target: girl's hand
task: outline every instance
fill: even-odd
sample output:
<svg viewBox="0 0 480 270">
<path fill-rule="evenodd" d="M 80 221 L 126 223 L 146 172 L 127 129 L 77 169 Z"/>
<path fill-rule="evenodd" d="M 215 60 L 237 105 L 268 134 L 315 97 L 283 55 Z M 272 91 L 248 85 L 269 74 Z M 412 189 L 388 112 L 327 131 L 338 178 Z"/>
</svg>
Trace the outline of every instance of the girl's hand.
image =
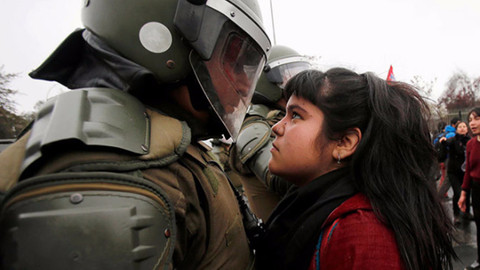
<svg viewBox="0 0 480 270">
<path fill-rule="evenodd" d="M 466 203 L 465 203 L 467 192 L 463 190 L 462 189 L 460 197 L 458 201 L 458 206 L 462 212 L 465 212 L 466 210 Z"/>
</svg>

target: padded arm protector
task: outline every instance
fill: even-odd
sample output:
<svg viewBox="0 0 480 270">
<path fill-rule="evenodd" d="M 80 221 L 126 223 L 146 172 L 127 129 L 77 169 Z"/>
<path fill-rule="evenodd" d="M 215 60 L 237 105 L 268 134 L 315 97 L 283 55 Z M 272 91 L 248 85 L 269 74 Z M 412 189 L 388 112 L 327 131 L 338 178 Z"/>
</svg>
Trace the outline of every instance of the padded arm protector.
<svg viewBox="0 0 480 270">
<path fill-rule="evenodd" d="M 254 173 L 257 178 L 270 190 L 282 196 L 286 193 L 291 184 L 277 176 L 271 174 L 268 168 L 268 165 L 271 158 L 271 154 L 270 150 L 272 147 L 271 130 L 270 126 L 266 121 L 260 120 L 247 122 L 240 132 L 238 137 L 236 146 L 241 163 L 245 165 L 250 171 Z"/>
<path fill-rule="evenodd" d="M 30 137 L 27 144 L 27 148 L 24 162 L 22 166 L 22 173 L 25 177 L 25 171 L 39 160 L 50 150 L 55 143 L 69 141 L 91 146 L 113 147 L 138 155 L 143 155 L 149 153 L 150 131 L 150 123 L 143 104 L 132 96 L 119 90 L 104 88 L 87 88 L 67 92 L 48 101 L 39 112 Z"/>
<path fill-rule="evenodd" d="M 0 219 L 0 269 L 160 269 L 170 269 L 176 232 L 174 211 L 171 202 L 160 187 L 144 179 L 126 174 L 110 173 L 61 173 L 31 178 L 21 182 L 7 194 L 3 203 Z"/>
<path fill-rule="evenodd" d="M 269 171 L 268 166 L 271 156 L 270 150 L 272 146 L 270 139 L 264 146 L 260 149 L 250 158 L 246 164 L 249 169 L 255 174 L 257 178 L 261 180 L 266 186 L 269 186 L 269 179 L 268 179 L 270 175 Z"/>
<path fill-rule="evenodd" d="M 231 168 L 236 168 L 239 172 L 246 171 L 250 171 L 264 184 L 272 191 L 283 196 L 291 185 L 290 183 L 277 176 L 271 174 L 268 167 L 271 156 L 270 150 L 272 146 L 271 126 L 277 122 L 283 117 L 284 113 L 278 110 L 272 110 L 267 106 L 259 104 L 253 104 L 247 114 L 251 117 L 247 117 L 237 139 L 235 147 L 232 154 L 237 156 L 235 157 L 231 156 L 231 164 L 238 164 L 237 162 L 233 162 L 237 157 L 240 161 L 247 169 L 240 169 L 235 165 Z"/>
<path fill-rule="evenodd" d="M 267 146 L 269 151 L 271 147 L 270 140 L 271 130 L 270 126 L 267 122 L 259 120 L 259 121 L 250 122 L 245 125 L 240 132 L 238 137 L 236 146 L 241 163 L 244 164 L 261 150 Z M 268 165 L 268 159 L 267 162 Z"/>
</svg>

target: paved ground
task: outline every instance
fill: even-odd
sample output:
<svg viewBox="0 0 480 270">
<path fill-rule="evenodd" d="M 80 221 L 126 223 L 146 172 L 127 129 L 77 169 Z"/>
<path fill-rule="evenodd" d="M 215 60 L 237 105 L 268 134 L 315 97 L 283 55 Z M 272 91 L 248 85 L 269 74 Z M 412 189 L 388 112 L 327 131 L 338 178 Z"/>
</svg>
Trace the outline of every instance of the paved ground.
<svg viewBox="0 0 480 270">
<path fill-rule="evenodd" d="M 458 242 L 454 242 L 454 248 L 456 252 L 460 259 L 461 260 L 453 263 L 454 270 L 461 270 L 476 260 L 477 248 L 476 239 L 476 226 L 474 221 L 463 220 L 460 224 L 456 225 L 457 231 L 456 229 L 455 236 Z M 451 215 L 452 209 L 452 200 L 446 200 L 445 203 L 448 211 Z M 451 189 L 449 192 L 451 198 Z"/>
<path fill-rule="evenodd" d="M 471 264 L 476 258 L 477 249 L 476 240 L 476 227 L 474 221 L 465 222 L 456 226 L 457 228 L 456 236 L 458 243 L 454 243 L 454 247 L 456 252 L 460 259 L 460 261 L 454 262 L 454 270 L 458 270 L 463 269 L 467 266 Z"/>
</svg>

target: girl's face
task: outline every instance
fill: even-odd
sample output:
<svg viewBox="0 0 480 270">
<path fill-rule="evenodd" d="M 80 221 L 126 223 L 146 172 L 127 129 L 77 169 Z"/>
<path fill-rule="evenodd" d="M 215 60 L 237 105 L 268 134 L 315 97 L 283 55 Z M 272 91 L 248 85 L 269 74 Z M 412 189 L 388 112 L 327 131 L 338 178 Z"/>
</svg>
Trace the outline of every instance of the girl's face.
<svg viewBox="0 0 480 270">
<path fill-rule="evenodd" d="M 468 129 L 466 124 L 467 123 L 461 122 L 457 125 L 456 129 L 456 133 L 462 135 L 466 135 L 468 133 Z"/>
<path fill-rule="evenodd" d="M 472 112 L 469 116 L 469 120 L 468 118 L 470 128 L 472 131 L 473 135 L 477 136 L 480 135 L 480 116 L 479 116 L 474 112 Z"/>
<path fill-rule="evenodd" d="M 322 129 L 324 121 L 324 114 L 320 109 L 310 102 L 302 98 L 292 96 L 287 103 L 286 116 L 272 128 L 277 138 L 273 142 L 273 146 L 271 150 L 272 157 L 269 163 L 269 168 L 272 173 L 281 177 L 299 186 L 305 185 L 314 179 L 332 170 L 336 167 L 336 161 L 333 157 L 332 153 L 335 143 L 327 139 Z"/>
</svg>

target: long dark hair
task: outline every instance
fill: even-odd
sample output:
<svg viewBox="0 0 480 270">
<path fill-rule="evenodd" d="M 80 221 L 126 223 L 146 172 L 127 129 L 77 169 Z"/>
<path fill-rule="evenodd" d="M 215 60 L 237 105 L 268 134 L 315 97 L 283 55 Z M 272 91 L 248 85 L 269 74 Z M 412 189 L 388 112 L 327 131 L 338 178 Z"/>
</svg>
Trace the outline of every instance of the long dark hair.
<svg viewBox="0 0 480 270">
<path fill-rule="evenodd" d="M 303 98 L 313 103 L 324 113 L 325 117 L 323 129 L 329 139 L 336 140 L 350 128 L 357 127 L 362 131 L 362 138 L 355 153 L 347 162 L 354 172 L 355 182 L 361 192 L 368 197 L 378 218 L 393 229 L 401 256 L 407 269 L 452 269 L 452 259 L 457 258 L 452 246 L 452 237 L 453 226 L 442 205 L 434 184 L 429 175 L 435 156 L 435 151 L 431 143 L 427 121 L 429 110 L 423 99 L 412 86 L 399 82 L 387 82 L 379 78 L 372 73 L 359 74 L 343 68 L 333 68 L 324 73 L 316 70 L 310 70 L 300 73 L 291 79 L 286 86 L 285 91 L 287 99 L 292 95 Z"/>
<path fill-rule="evenodd" d="M 468 120 L 468 119 L 472 113 L 474 113 L 478 116 L 480 116 L 480 107 L 476 107 L 474 108 L 468 113 L 467 118 L 467 122 Z"/>
</svg>

